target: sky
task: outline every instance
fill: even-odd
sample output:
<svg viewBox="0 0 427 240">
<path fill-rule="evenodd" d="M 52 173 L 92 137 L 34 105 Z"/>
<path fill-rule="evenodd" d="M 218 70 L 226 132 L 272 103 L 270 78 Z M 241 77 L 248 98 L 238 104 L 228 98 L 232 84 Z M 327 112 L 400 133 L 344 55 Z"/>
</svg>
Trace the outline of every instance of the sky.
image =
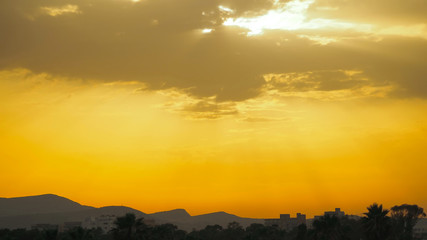
<svg viewBox="0 0 427 240">
<path fill-rule="evenodd" d="M 191 215 L 222 211 L 246 217 L 269 218 L 284 213 L 305 213 L 310 217 L 338 207 L 348 213 L 361 215 L 374 201 L 389 207 L 405 203 L 427 207 L 427 156 L 425 151 L 427 142 L 427 2 L 422 0 L 98 0 L 13 0 L 0 3 L 0 197 L 13 197 L 53 193 L 90 206 L 124 205 L 149 213 L 184 207 Z"/>
</svg>

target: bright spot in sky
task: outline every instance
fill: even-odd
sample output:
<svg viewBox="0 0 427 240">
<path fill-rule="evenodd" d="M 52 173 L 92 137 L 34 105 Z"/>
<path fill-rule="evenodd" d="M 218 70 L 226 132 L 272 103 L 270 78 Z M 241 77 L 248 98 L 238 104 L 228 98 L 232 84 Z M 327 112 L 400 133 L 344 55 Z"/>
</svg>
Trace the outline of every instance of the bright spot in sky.
<svg viewBox="0 0 427 240">
<path fill-rule="evenodd" d="M 233 13 L 234 11 L 232 9 L 225 7 L 221 5 L 217 7 L 220 9 L 218 10 L 229 13 Z"/>
<path fill-rule="evenodd" d="M 330 28 L 341 29 L 347 29 L 352 28 L 364 31 L 369 30 L 370 26 L 368 25 L 359 25 L 351 23 L 339 22 L 335 20 L 318 18 L 307 21 L 307 16 L 306 16 L 308 8 L 316 1 L 314 0 L 293 0 L 285 3 L 281 3 L 277 0 L 274 3 L 274 9 L 268 11 L 266 14 L 250 18 L 227 18 L 222 25 L 229 26 L 236 26 L 247 29 L 249 30 L 248 35 L 257 35 L 262 34 L 264 30 L 268 29 L 285 30 L 310 29 Z"/>
<path fill-rule="evenodd" d="M 207 29 L 203 29 L 202 32 L 203 33 L 205 34 L 210 33 L 214 30 L 212 29 L 205 28 Z"/>
<path fill-rule="evenodd" d="M 255 35 L 262 34 L 264 29 L 274 29 L 293 30 L 301 28 L 306 18 L 305 14 L 310 5 L 315 2 L 312 0 L 308 0 L 302 1 L 298 0 L 294 0 L 286 3 L 280 3 L 279 1 L 275 1 L 274 5 L 276 9 L 269 10 L 265 15 L 259 16 L 252 18 L 236 18 L 238 19 L 231 18 L 227 19 L 224 23 L 225 26 L 237 26 L 251 30 L 247 35 Z"/>
</svg>

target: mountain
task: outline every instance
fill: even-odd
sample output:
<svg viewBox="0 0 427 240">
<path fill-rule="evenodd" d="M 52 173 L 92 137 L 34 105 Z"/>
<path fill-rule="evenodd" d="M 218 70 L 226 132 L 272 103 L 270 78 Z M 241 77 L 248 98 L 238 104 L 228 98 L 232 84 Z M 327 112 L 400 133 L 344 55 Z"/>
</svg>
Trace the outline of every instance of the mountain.
<svg viewBox="0 0 427 240">
<path fill-rule="evenodd" d="M 238 222 L 241 226 L 245 228 L 254 223 L 264 224 L 264 219 L 244 218 L 231 214 L 224 212 L 214 212 L 216 213 L 212 213 L 194 216 L 193 219 L 193 225 L 196 229 L 200 229 L 205 227 L 207 225 L 213 225 L 217 224 L 225 228 L 227 227 L 229 223 L 234 222 Z"/>
<path fill-rule="evenodd" d="M 172 221 L 176 220 L 180 221 L 187 220 L 191 218 L 191 215 L 184 209 L 175 209 L 175 210 L 159 212 L 151 214 L 149 214 L 150 217 L 154 219 L 161 220 Z"/>
<path fill-rule="evenodd" d="M 231 222 L 236 222 L 240 223 L 243 227 L 246 227 L 253 223 L 264 223 L 264 219 L 259 219 L 245 218 L 239 217 L 235 215 L 226 213 L 227 212 L 214 212 L 216 213 L 211 213 L 207 214 L 199 215 L 193 217 L 195 222 L 202 223 L 206 223 L 207 225 L 211 225 L 214 223 L 222 226 L 225 227 Z"/>
<path fill-rule="evenodd" d="M 15 229 L 18 228 L 29 228 L 33 225 L 38 224 L 61 224 L 65 222 L 72 222 L 77 221 L 82 222 L 89 217 L 94 217 L 102 215 L 109 215 L 122 216 L 128 213 L 133 213 L 139 218 L 154 220 L 156 224 L 171 223 L 178 226 L 178 228 L 188 231 L 195 229 L 201 229 L 209 225 L 213 225 L 217 224 L 227 228 L 228 223 L 235 221 L 239 223 L 244 227 L 248 226 L 253 223 L 264 223 L 262 219 L 243 218 L 223 212 L 210 213 L 196 216 L 191 216 L 185 209 L 178 209 L 150 214 L 146 214 L 138 210 L 123 206 L 110 206 L 98 208 L 82 205 L 66 198 L 51 194 L 13 198 L 0 198 L 0 229 L 5 228 Z"/>
<path fill-rule="evenodd" d="M 45 195 L 11 198 L 0 198 L 0 228 L 8 228 L 12 229 L 19 228 L 31 228 L 32 225 L 43 223 L 50 224 L 61 224 L 65 222 L 70 222 L 77 221 L 82 222 L 89 217 L 94 217 L 102 215 L 112 215 L 121 216 L 127 213 L 133 213 L 139 217 L 147 217 L 146 214 L 132 208 L 121 206 L 112 206 L 97 208 L 83 205 L 63 197 L 51 194 L 45 194 Z"/>
<path fill-rule="evenodd" d="M 70 212 L 43 213 L 0 217 L 0 229 L 5 228 L 13 229 L 20 228 L 25 228 L 29 229 L 33 225 L 42 223 L 45 224 L 54 224 L 59 225 L 65 222 L 83 222 L 86 218 L 91 217 L 95 217 L 103 215 L 110 215 L 123 216 L 127 213 L 133 213 L 139 218 L 141 217 L 149 219 L 146 214 L 134 209 L 126 207 L 118 206 L 111 206 L 109 207 L 95 208 L 87 210 Z"/>
<path fill-rule="evenodd" d="M 0 198 L 0 217 L 9 216 L 50 213 L 69 212 L 82 211 L 86 210 L 93 209 L 93 207 L 85 206 L 79 204 L 66 198 L 51 194 L 47 194 L 45 195 L 31 196 L 27 197 L 7 198 Z"/>
<path fill-rule="evenodd" d="M 200 229 L 204 228 L 208 225 L 213 225 L 218 224 L 225 228 L 231 222 L 237 222 L 244 227 L 246 227 L 253 223 L 259 223 L 263 224 L 265 220 L 261 219 L 243 218 L 230 214 L 223 212 L 219 212 L 193 216 L 189 214 L 183 209 L 177 209 L 171 211 L 161 212 L 147 215 L 148 217 L 154 219 L 157 223 L 161 224 L 166 223 L 171 223 L 178 226 L 178 228 L 188 231 L 195 229 Z"/>
</svg>

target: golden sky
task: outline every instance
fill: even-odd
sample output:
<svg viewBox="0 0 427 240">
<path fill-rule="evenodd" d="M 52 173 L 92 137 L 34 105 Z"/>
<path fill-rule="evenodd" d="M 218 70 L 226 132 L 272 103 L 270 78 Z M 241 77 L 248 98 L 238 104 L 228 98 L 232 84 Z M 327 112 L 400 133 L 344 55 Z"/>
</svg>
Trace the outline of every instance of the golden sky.
<svg viewBox="0 0 427 240">
<path fill-rule="evenodd" d="M 406 203 L 427 207 L 427 154 L 427 3 L 422 0 L 179 0 L 13 0 L 0 3 L 0 197 L 10 197 L 54 193 L 91 206 L 126 205 L 147 213 L 184 207 L 192 215 L 218 211 L 224 211 L 246 217 L 276 217 L 281 213 L 306 212 L 309 217 L 337 207 L 349 213 L 360 214 L 374 201 L 389 206 Z"/>
</svg>

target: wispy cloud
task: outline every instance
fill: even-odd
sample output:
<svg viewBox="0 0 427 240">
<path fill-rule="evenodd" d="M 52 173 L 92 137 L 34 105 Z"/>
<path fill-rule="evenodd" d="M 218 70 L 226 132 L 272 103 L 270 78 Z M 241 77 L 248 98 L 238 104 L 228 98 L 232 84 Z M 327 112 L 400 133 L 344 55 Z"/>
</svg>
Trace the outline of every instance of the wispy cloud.
<svg viewBox="0 0 427 240">
<path fill-rule="evenodd" d="M 43 11 L 47 14 L 54 17 L 66 14 L 78 14 L 83 13 L 79 10 L 79 6 L 75 5 L 68 4 L 60 7 L 41 7 L 42 11 Z"/>
</svg>

